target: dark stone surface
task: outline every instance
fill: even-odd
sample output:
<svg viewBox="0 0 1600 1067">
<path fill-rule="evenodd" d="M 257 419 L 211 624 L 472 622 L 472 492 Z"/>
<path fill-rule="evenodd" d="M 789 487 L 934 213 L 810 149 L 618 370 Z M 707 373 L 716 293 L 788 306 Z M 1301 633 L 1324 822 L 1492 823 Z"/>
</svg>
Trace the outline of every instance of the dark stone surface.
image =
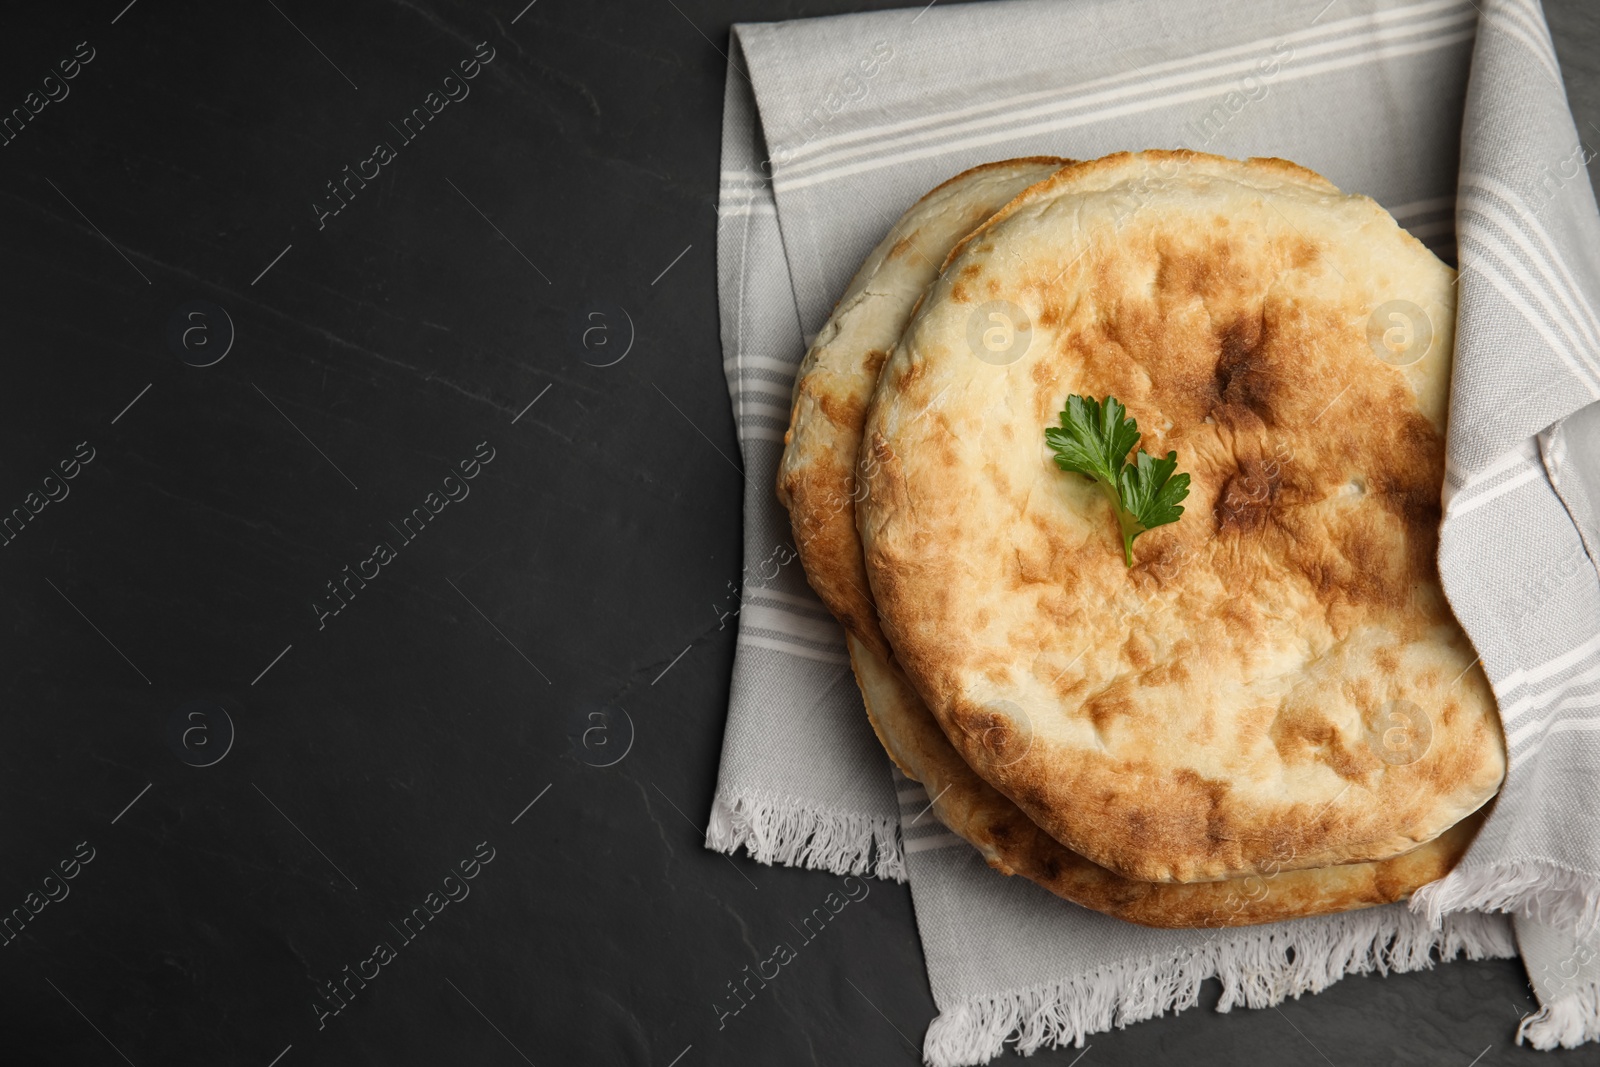
<svg viewBox="0 0 1600 1067">
<path fill-rule="evenodd" d="M 725 38 L 730 22 L 823 14 L 851 4 L 707 0 L 486 7 L 430 1 L 101 2 L 8 9 L 0 46 L 0 108 L 17 107 L 85 39 L 94 56 L 0 154 L 8 361 L 0 414 L 0 510 L 57 494 L 0 553 L 5 635 L 2 908 L 21 907 L 75 851 L 93 856 L 0 954 L 0 1059 L 7 1063 L 338 1064 L 911 1064 L 933 1011 L 906 888 L 878 884 L 721 1030 L 711 1002 L 827 893 L 837 879 L 723 858 L 700 846 L 724 720 L 733 631 L 719 623 L 741 563 L 732 421 L 720 367 L 713 251 Z M 1084 1063 L 1539 1063 L 1509 1039 L 1529 1000 L 1520 963 L 1506 960 L 1346 983 L 1280 1009 L 1217 1016 L 1204 1008 L 1094 1038 Z M 1582 0 L 1549 10 L 1585 137 L 1600 143 L 1600 24 Z M 411 144 L 391 129 L 484 41 L 493 59 Z M 382 941 L 396 954 L 319 1029 L 315 984 L 360 967 Z M 384 140 L 397 156 L 320 227 L 314 203 Z M 626 358 L 614 309 L 610 349 L 582 348 L 578 315 L 598 307 L 623 308 L 635 334 Z M 312 606 L 346 566 L 378 572 L 321 623 Z M 455 495 L 410 543 L 391 526 L 447 489 Z M 397 927 L 447 887 L 454 900 L 407 942 Z M 461 461 L 493 451 L 471 481 L 445 481 Z M 476 853 L 493 858 L 464 883 L 443 880 Z M 1593 1045 L 1558 1062 L 1600 1062 Z M 76 478 L 44 482 L 63 460 Z M 395 558 L 365 564 L 381 541 Z"/>
</svg>

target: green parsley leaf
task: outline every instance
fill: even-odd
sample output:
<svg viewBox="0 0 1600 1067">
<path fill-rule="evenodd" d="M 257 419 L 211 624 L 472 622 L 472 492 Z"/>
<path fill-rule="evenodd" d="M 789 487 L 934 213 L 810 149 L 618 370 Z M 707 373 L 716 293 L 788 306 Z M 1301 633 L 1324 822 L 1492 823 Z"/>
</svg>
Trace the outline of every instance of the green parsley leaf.
<svg viewBox="0 0 1600 1067">
<path fill-rule="evenodd" d="M 1125 417 L 1126 409 L 1115 397 L 1107 396 L 1102 403 L 1088 396 L 1068 396 L 1066 409 L 1060 413 L 1060 427 L 1046 428 L 1045 435 L 1058 468 L 1083 474 L 1099 484 L 1107 496 L 1119 521 L 1126 565 L 1132 567 L 1132 541 L 1146 530 L 1177 521 L 1185 510 L 1178 504 L 1188 496 L 1190 478 L 1187 473 L 1175 474 L 1177 459 L 1175 451 L 1157 460 L 1141 449 L 1130 464 L 1126 455 L 1141 439 L 1136 420 Z"/>
<path fill-rule="evenodd" d="M 1126 565 L 1132 566 L 1131 546 L 1135 537 L 1149 529 L 1178 521 L 1185 509 L 1178 503 L 1188 497 L 1190 476 L 1187 472 L 1174 475 L 1177 461 L 1176 452 L 1171 450 L 1164 459 L 1154 459 L 1141 449 L 1136 455 L 1134 463 L 1124 465 L 1119 474 L 1118 484 L 1121 507 L 1118 513 L 1123 539 Z"/>
<path fill-rule="evenodd" d="M 1115 397 L 1107 397 L 1103 403 L 1090 397 L 1073 395 L 1067 398 L 1067 408 L 1060 413 L 1061 428 L 1046 428 L 1046 438 L 1055 454 L 1055 463 L 1062 469 L 1076 471 L 1114 487 L 1128 451 L 1138 443 L 1140 435 L 1135 419 L 1125 419 L 1126 409 Z"/>
</svg>

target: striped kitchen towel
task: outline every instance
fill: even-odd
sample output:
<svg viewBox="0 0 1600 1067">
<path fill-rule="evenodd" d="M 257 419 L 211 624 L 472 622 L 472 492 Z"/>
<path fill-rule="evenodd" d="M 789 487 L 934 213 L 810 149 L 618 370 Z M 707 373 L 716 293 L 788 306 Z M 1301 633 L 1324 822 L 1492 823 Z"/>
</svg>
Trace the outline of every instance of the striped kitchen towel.
<svg viewBox="0 0 1600 1067">
<path fill-rule="evenodd" d="M 1356 973 L 1428 967 L 1438 958 L 1522 955 L 1541 1005 L 1517 1033 L 1542 1049 L 1600 1037 L 1600 570 L 1600 219 L 1584 168 L 1594 153 L 1574 125 L 1538 0 L 1309 0 L 1221 9 L 1198 0 L 1134 6 L 1106 0 L 1007 0 L 735 27 L 725 101 L 718 254 L 723 358 L 746 473 L 745 568 L 729 714 L 706 844 L 772 862 L 910 881 L 938 1017 L 928 1026 L 923 1055 L 935 1067 L 986 1062 L 1010 1041 L 1025 1052 L 1195 1004 L 1203 978 L 1222 980 L 1220 1008 L 1269 1005 Z M 1498 694 L 1510 755 L 1508 780 L 1484 829 L 1457 870 L 1404 905 L 1227 931 L 1157 931 L 1108 919 L 989 870 L 973 850 L 925 817 L 921 787 L 893 774 L 864 717 L 837 625 L 807 587 L 773 486 L 797 363 L 857 264 L 922 192 L 978 162 L 1032 154 L 1083 158 L 1153 147 L 1187 147 L 1234 157 L 1273 155 L 1292 159 L 1375 199 L 1461 273 L 1440 563 L 1446 590 Z"/>
</svg>

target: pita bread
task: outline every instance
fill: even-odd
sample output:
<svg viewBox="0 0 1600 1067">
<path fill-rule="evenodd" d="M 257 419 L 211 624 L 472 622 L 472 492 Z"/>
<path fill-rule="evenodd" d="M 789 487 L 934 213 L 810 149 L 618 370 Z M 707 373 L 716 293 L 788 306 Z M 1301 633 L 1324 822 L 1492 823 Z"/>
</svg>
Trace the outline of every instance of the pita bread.
<svg viewBox="0 0 1600 1067">
<path fill-rule="evenodd" d="M 871 384 L 912 314 L 914 304 L 936 276 L 950 249 L 1019 193 L 1072 161 L 1045 156 L 990 163 L 961 173 L 928 193 L 907 211 L 863 263 L 801 363 L 792 393 L 791 420 L 778 473 L 777 496 L 789 511 L 798 554 L 812 587 L 843 626 L 885 657 L 891 653 L 877 624 L 855 528 L 854 502 L 859 493 L 853 470 Z"/>
<path fill-rule="evenodd" d="M 958 247 L 878 379 L 860 458 L 868 489 L 856 509 L 881 625 L 900 665 L 966 763 L 1062 845 L 1128 878 L 1150 882 L 1211 880 L 1400 857 L 1460 822 L 1495 794 L 1505 771 L 1504 745 L 1492 694 L 1443 596 L 1435 566 L 1453 322 L 1453 273 L 1374 204 L 1284 160 L 1233 161 L 1190 152 L 1140 152 L 1074 166 L 1029 189 Z M 1154 456 L 1174 449 L 1193 482 L 1182 520 L 1144 533 L 1125 568 L 1110 505 L 1093 484 L 1052 464 L 1042 436 L 1072 393 L 1122 399 Z M 996 308 L 1010 341 L 990 345 Z"/>
<path fill-rule="evenodd" d="M 1280 874 L 1187 884 L 1146 882 L 1125 878 L 1082 857 L 1054 840 L 962 760 L 932 715 L 893 665 L 851 636 L 849 643 L 852 663 L 866 703 L 893 760 L 925 786 L 938 821 L 975 847 L 991 867 L 1005 874 L 1023 876 L 1064 899 L 1123 920 L 1154 927 L 1222 927 L 1251 925 L 1360 909 L 1406 899 L 1415 889 L 1446 875 L 1469 847 L 1484 817 L 1480 810 L 1409 854 L 1382 861 L 1290 871 L 1291 854 L 1274 859 Z"/>
<path fill-rule="evenodd" d="M 854 634 L 847 637 L 852 663 L 871 720 L 890 757 L 911 777 L 924 783 L 933 801 L 931 815 L 975 847 L 992 867 L 1006 874 L 1019 874 L 1072 902 L 1133 922 L 1163 927 L 1228 926 L 1271 922 L 1392 902 L 1448 872 L 1476 832 L 1476 819 L 1471 819 L 1401 859 L 1225 882 L 1167 886 L 1128 880 L 1071 852 L 1037 827 L 1012 803 L 968 767 L 892 661 Z M 829 404 L 812 409 L 856 414 L 854 422 L 815 417 L 794 420 L 788 440 L 791 456 L 808 458 L 792 465 L 788 481 L 791 512 L 797 511 L 793 501 L 850 499 L 854 466 L 833 461 L 812 435 L 858 440 L 866 405 L 876 381 L 877 368 L 837 342 L 830 347 Z M 902 328 L 925 281 L 909 270 L 875 283 L 870 301 L 893 302 L 886 330 Z M 819 588 L 836 588 L 826 568 L 859 569 L 861 548 L 852 522 L 829 546 L 841 550 L 812 554 L 807 573 Z M 932 262 L 939 262 L 962 234 L 946 230 L 935 243 L 924 230 L 917 247 Z M 869 598 L 864 608 L 876 634 L 875 608 Z M 940 188 L 951 191 L 963 183 L 960 177 Z M 796 540 L 803 544 L 801 521 L 796 518 Z M 824 512 L 818 525 L 834 517 Z M 873 310 L 856 306 L 857 315 Z"/>
</svg>

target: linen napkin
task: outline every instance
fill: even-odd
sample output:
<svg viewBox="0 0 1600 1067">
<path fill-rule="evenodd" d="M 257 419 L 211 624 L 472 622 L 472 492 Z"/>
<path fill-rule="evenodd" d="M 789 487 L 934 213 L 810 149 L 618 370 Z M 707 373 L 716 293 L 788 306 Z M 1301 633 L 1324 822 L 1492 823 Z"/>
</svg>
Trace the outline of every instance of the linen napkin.
<svg viewBox="0 0 1600 1067">
<path fill-rule="evenodd" d="M 744 575 L 728 720 L 706 845 L 760 860 L 910 881 L 937 1015 L 923 1043 L 931 1067 L 986 1062 L 1012 1041 L 1024 1053 L 1195 1004 L 1206 976 L 1222 980 L 1220 1009 L 1267 1006 L 1357 973 L 1430 967 L 1436 959 L 1522 956 L 1542 1008 L 1521 1021 L 1518 1037 L 1544 1049 L 1600 1037 L 1600 570 L 1600 220 L 1584 167 L 1595 153 L 1574 125 L 1537 0 L 1310 0 L 1226 10 L 1195 0 L 1136 7 L 1104 0 L 1001 0 L 734 28 L 725 102 L 718 249 L 723 358 L 746 473 Z M 1405 903 L 1329 917 L 1218 931 L 1155 931 L 1104 917 L 988 869 L 975 852 L 933 820 L 921 787 L 892 772 L 865 719 L 837 626 L 806 584 L 773 486 L 796 365 L 858 263 L 923 191 L 981 161 L 1028 155 L 1083 157 L 1153 147 L 1186 147 L 1230 156 L 1281 155 L 1377 201 L 1461 273 L 1440 562 L 1446 591 L 1498 696 L 1511 762 L 1506 784 L 1482 833 L 1454 872 Z"/>
</svg>

